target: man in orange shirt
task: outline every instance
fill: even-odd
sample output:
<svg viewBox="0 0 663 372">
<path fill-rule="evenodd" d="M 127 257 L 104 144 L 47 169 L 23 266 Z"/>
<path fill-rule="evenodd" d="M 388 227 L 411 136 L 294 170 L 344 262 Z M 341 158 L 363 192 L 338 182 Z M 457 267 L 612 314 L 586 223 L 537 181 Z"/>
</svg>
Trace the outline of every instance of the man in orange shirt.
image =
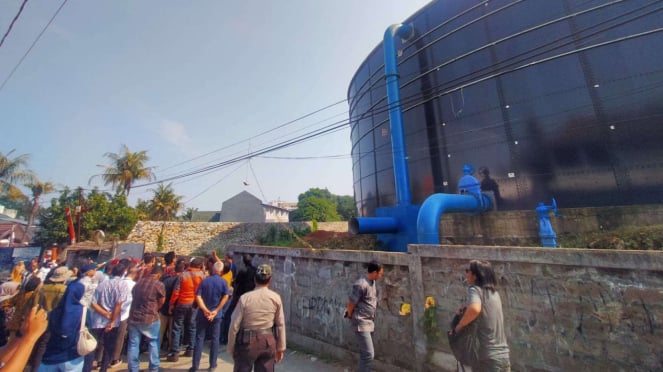
<svg viewBox="0 0 663 372">
<path fill-rule="evenodd" d="M 175 285 L 170 299 L 169 312 L 173 317 L 172 345 L 170 347 L 170 351 L 167 356 L 167 361 L 174 362 L 179 359 L 180 343 L 186 346 L 185 356 L 192 357 L 195 338 L 196 311 L 194 305 L 197 289 L 204 278 L 203 267 L 203 260 L 200 258 L 195 258 L 191 263 L 188 269 L 178 279 Z"/>
</svg>

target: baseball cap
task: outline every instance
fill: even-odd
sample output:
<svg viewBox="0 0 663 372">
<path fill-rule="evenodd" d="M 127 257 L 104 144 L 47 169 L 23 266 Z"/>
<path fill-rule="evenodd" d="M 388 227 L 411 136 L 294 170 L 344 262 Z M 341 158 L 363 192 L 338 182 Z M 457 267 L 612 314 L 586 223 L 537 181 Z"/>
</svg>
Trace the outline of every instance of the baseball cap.
<svg viewBox="0 0 663 372">
<path fill-rule="evenodd" d="M 79 272 L 83 274 L 84 274 L 91 270 L 95 270 L 97 269 L 97 265 L 92 263 L 89 263 L 82 266 Z"/>
<path fill-rule="evenodd" d="M 266 280 L 272 277 L 272 269 L 270 265 L 266 264 L 260 264 L 256 270 L 256 277 L 262 280 Z"/>
</svg>

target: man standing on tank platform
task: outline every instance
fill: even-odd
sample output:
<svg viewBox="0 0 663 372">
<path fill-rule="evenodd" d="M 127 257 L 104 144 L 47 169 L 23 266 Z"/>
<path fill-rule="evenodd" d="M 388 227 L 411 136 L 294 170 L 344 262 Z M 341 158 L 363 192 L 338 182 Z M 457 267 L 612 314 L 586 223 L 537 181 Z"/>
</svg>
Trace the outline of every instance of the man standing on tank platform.
<svg viewBox="0 0 663 372">
<path fill-rule="evenodd" d="M 285 322 L 282 302 L 279 294 L 269 289 L 273 272 L 269 265 L 263 264 L 256 269 L 255 279 L 256 288 L 240 297 L 237 305 L 232 314 L 227 350 L 234 360 L 234 372 L 273 372 L 275 363 L 280 362 L 283 358 L 286 347 Z"/>
</svg>

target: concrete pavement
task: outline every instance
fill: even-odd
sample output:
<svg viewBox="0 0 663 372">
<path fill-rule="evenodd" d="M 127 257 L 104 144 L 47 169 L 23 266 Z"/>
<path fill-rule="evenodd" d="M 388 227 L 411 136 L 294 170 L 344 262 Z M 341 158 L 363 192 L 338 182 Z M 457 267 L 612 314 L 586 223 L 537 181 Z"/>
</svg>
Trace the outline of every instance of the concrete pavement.
<svg viewBox="0 0 663 372">
<path fill-rule="evenodd" d="M 354 361 L 342 364 L 334 361 L 323 360 L 313 355 L 293 350 L 286 350 L 284 358 L 282 362 L 276 365 L 275 371 L 292 372 L 350 372 L 354 369 L 348 365 L 354 365 Z M 180 357 L 178 362 L 167 362 L 165 357 L 161 357 L 161 372 L 187 372 L 191 366 L 191 357 Z M 232 372 L 233 368 L 233 364 L 232 359 L 223 346 L 219 355 L 216 372 Z M 209 366 L 208 345 L 204 350 L 199 371 L 207 371 Z M 141 361 L 140 367 L 141 371 L 148 369 L 148 357 L 147 353 L 142 353 L 140 357 Z M 128 371 L 126 362 L 114 368 L 109 371 Z"/>
</svg>

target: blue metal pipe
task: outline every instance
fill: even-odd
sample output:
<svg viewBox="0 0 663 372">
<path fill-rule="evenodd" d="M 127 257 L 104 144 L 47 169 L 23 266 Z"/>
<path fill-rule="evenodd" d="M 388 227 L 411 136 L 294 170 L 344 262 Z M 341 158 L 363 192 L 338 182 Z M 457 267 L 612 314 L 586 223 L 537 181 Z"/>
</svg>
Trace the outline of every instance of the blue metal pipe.
<svg viewBox="0 0 663 372">
<path fill-rule="evenodd" d="M 354 217 L 349 222 L 348 226 L 350 234 L 368 234 L 391 233 L 397 233 L 399 230 L 399 221 L 397 218 L 387 217 Z"/>
<path fill-rule="evenodd" d="M 442 194 L 440 193 L 429 196 L 422 205 L 419 211 L 417 219 L 417 242 L 420 244 L 440 244 L 439 233 L 440 218 L 444 212 L 482 212 L 492 209 L 490 198 L 486 195 L 482 194 Z"/>
<path fill-rule="evenodd" d="M 385 62 L 385 77 L 387 88 L 387 97 L 389 108 L 389 113 L 392 147 L 395 182 L 395 186 L 397 197 L 397 205 L 404 206 L 410 205 L 411 201 L 411 195 L 409 179 L 409 172 L 406 154 L 405 138 L 404 134 L 400 93 L 400 87 L 397 63 L 396 38 L 399 37 L 403 39 L 409 38 L 413 32 L 412 26 L 404 24 L 396 24 L 388 27 L 385 32 L 383 45 Z"/>
</svg>

